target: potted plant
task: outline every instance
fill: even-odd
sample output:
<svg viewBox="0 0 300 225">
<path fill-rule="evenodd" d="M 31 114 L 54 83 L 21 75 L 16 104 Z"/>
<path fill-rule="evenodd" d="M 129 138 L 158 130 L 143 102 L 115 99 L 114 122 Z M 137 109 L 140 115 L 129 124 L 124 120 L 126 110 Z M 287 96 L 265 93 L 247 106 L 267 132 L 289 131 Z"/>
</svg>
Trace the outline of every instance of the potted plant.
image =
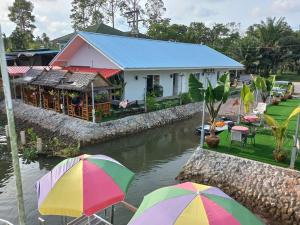
<svg viewBox="0 0 300 225">
<path fill-rule="evenodd" d="M 209 113 L 210 127 L 210 135 L 206 137 L 206 141 L 207 145 L 211 148 L 215 148 L 219 145 L 220 139 L 215 133 L 216 129 L 216 120 L 221 107 L 227 100 L 230 94 L 230 85 L 229 74 L 225 73 L 222 77 L 219 78 L 216 87 L 213 87 L 209 79 L 207 79 L 208 86 L 207 86 L 206 90 L 200 89 L 203 87 L 202 83 L 197 80 L 194 75 L 190 75 L 189 82 L 189 90 L 191 98 L 195 101 L 201 101 L 205 98 L 205 102 Z"/>
<path fill-rule="evenodd" d="M 300 114 L 300 109 L 298 106 L 290 115 L 286 120 L 280 123 L 270 116 L 265 114 L 264 118 L 267 124 L 271 127 L 273 136 L 274 136 L 275 142 L 275 148 L 273 152 L 274 157 L 276 161 L 281 162 L 285 161 L 286 160 L 288 155 L 288 151 L 285 150 L 283 145 L 284 145 L 286 137 L 286 135 L 290 119 L 297 115 L 299 112 Z"/>
</svg>

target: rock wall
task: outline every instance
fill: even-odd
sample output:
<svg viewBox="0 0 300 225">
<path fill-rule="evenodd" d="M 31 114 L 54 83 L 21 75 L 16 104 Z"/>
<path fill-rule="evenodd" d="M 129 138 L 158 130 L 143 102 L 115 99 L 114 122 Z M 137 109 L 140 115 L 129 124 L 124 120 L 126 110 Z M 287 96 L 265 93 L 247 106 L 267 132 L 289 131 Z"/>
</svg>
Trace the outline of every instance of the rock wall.
<svg viewBox="0 0 300 225">
<path fill-rule="evenodd" d="M 184 167 L 177 179 L 183 181 L 193 181 L 219 187 L 226 193 L 253 211 L 269 221 L 273 221 L 267 224 L 294 224 L 292 225 L 300 224 L 300 172 L 241 158 L 206 150 L 197 149 L 193 155 Z"/>
<path fill-rule="evenodd" d="M 71 117 L 66 115 L 24 104 L 23 102 L 16 100 L 14 103 L 14 111 L 15 117 L 22 120 L 26 123 L 29 123 L 37 125 L 59 135 L 66 136 L 76 141 L 80 141 L 82 145 L 104 141 L 149 129 L 166 125 L 181 120 L 186 119 L 201 111 L 202 107 L 202 103 L 194 103 L 176 107 L 153 112 L 130 116 L 117 120 L 105 122 L 98 124 Z M 4 104 L 3 101 L 0 105 L 0 110 L 4 111 Z"/>
</svg>

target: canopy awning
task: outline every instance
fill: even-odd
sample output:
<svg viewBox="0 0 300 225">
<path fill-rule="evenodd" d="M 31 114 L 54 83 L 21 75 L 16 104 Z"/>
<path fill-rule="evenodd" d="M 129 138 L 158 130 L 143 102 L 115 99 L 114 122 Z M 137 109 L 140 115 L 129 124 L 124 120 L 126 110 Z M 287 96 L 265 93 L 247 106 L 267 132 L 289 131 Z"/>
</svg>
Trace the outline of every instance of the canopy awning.
<svg viewBox="0 0 300 225">
<path fill-rule="evenodd" d="M 9 65 L 8 70 L 9 75 L 14 77 L 17 76 L 22 76 L 27 72 L 29 71 L 30 67 L 28 66 L 10 66 Z"/>
<path fill-rule="evenodd" d="M 103 77 L 107 79 L 115 75 L 119 74 L 122 70 L 116 69 L 98 68 L 86 67 L 72 66 L 68 66 L 70 67 L 66 67 L 63 69 L 68 70 L 74 72 L 81 72 L 96 73 L 100 73 Z"/>
<path fill-rule="evenodd" d="M 48 69 L 55 70 L 60 70 L 61 68 L 62 67 L 53 66 L 55 67 L 43 66 L 8 66 L 8 72 L 11 77 L 22 76 L 26 74 L 30 69 L 44 70 L 45 69 L 50 70 Z"/>
</svg>

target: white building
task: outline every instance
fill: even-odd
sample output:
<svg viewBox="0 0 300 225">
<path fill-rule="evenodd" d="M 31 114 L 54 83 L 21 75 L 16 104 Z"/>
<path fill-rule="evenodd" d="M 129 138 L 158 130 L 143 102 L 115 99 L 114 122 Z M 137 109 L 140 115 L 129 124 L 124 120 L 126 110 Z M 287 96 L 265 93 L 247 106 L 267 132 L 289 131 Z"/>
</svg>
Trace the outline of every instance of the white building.
<svg viewBox="0 0 300 225">
<path fill-rule="evenodd" d="M 188 78 L 190 74 L 195 74 L 202 83 L 206 74 L 211 83 L 215 85 L 218 77 L 228 70 L 243 70 L 243 65 L 232 59 L 204 45 L 152 40 L 127 37 L 84 32 L 78 32 L 69 42 L 66 46 L 52 61 L 50 65 L 85 71 L 99 71 L 106 79 L 120 73 L 125 83 L 124 98 L 130 100 L 144 100 L 145 86 L 149 92 L 155 87 L 160 87 L 163 97 L 167 97 L 177 95 L 181 93 L 188 92 Z"/>
</svg>

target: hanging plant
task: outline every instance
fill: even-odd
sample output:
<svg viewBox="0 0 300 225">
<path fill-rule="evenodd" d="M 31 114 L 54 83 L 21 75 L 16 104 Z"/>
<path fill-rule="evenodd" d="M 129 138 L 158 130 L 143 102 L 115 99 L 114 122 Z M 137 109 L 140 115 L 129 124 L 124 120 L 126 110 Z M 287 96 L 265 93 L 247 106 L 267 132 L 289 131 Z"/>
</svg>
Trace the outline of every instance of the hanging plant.
<svg viewBox="0 0 300 225">
<path fill-rule="evenodd" d="M 48 93 L 50 96 L 54 96 L 56 94 L 55 90 L 51 89 L 53 90 L 48 91 Z"/>
<path fill-rule="evenodd" d="M 67 94 L 69 95 L 68 96 L 73 99 L 76 98 L 80 97 L 78 96 L 80 95 L 76 92 L 71 92 Z"/>
</svg>

